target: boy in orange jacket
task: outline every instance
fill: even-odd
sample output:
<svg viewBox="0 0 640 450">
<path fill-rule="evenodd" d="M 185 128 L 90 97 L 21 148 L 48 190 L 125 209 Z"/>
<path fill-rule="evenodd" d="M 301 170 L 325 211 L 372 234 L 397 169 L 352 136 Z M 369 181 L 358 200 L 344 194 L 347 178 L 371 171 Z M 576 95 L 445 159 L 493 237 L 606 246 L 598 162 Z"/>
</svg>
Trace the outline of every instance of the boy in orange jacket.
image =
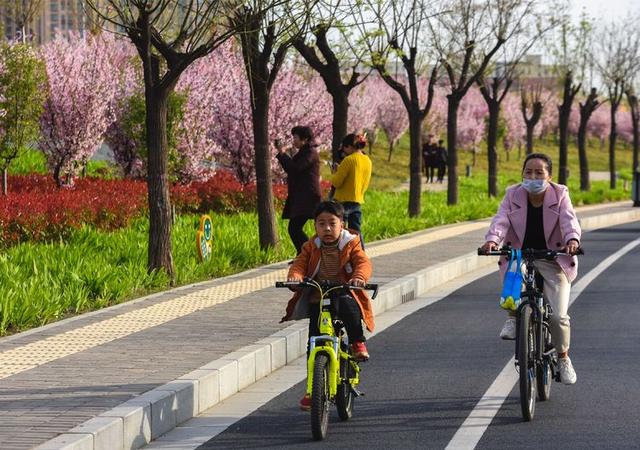
<svg viewBox="0 0 640 450">
<path fill-rule="evenodd" d="M 331 281 L 350 284 L 356 286 L 364 286 L 372 274 L 372 266 L 360 243 L 360 237 L 343 227 L 344 208 L 339 203 L 332 201 L 320 202 L 314 213 L 314 219 L 316 234 L 303 245 L 301 253 L 297 256 L 289 270 L 288 281 L 301 281 L 306 277 L 321 281 Z M 369 358 L 362 326 L 362 320 L 369 331 L 373 331 L 374 325 L 372 304 L 366 292 L 362 290 L 356 290 L 347 295 L 341 296 L 338 309 L 338 316 L 344 323 L 351 345 L 352 356 L 357 359 L 363 361 Z M 318 321 L 320 309 L 319 304 L 319 294 L 315 292 L 297 291 L 287 305 L 286 314 L 281 321 L 310 318 L 309 329 L 309 336 L 319 335 Z M 306 394 L 300 402 L 300 407 L 305 410 L 310 409 L 310 399 Z"/>
</svg>

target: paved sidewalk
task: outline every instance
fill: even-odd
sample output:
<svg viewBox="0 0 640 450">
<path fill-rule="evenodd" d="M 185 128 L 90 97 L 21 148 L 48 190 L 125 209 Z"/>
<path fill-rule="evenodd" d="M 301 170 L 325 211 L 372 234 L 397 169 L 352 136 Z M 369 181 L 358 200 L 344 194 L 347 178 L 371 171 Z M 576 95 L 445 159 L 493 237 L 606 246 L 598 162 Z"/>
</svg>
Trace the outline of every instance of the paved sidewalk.
<svg viewBox="0 0 640 450">
<path fill-rule="evenodd" d="M 24 449 L 34 447 L 150 390 L 157 388 L 224 356 L 278 333 L 292 324 L 278 324 L 289 296 L 286 291 L 273 289 L 274 281 L 284 279 L 288 265 L 279 263 L 221 279 L 180 288 L 6 338 L 0 339 L 0 448 L 5 449 Z M 489 222 L 476 221 L 419 232 L 369 245 L 367 251 L 373 262 L 374 276 L 372 280 L 403 296 L 402 302 L 419 293 L 394 291 L 394 281 L 420 271 L 442 269 L 444 263 L 474 252 L 481 242 Z M 579 209 L 580 220 L 591 222 L 590 228 L 640 219 L 640 208 L 632 209 L 630 201 L 604 206 Z M 173 420 L 186 420 L 187 416 Z"/>
</svg>

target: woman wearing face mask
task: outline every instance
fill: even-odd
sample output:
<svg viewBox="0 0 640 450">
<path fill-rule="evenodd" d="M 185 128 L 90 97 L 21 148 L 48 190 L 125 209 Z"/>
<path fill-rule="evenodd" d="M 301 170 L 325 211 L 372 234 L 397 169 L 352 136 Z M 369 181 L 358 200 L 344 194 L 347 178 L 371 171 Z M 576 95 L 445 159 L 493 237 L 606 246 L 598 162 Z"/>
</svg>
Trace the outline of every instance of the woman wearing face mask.
<svg viewBox="0 0 640 450">
<path fill-rule="evenodd" d="M 580 244 L 581 230 L 566 187 L 551 182 L 552 161 L 546 154 L 534 153 L 527 156 L 524 162 L 522 183 L 508 188 L 498 211 L 491 224 L 482 247 L 486 252 L 498 248 L 499 244 L 507 245 L 517 249 L 548 249 L 562 251 L 575 256 Z M 570 340 L 570 318 L 568 314 L 570 291 L 570 284 L 577 276 L 577 258 L 573 256 L 559 256 L 555 261 L 539 260 L 534 264 L 544 279 L 543 291 L 552 308 L 551 325 L 552 339 L 559 356 L 559 369 L 561 381 L 565 384 L 574 384 L 577 379 L 576 374 L 568 355 Z M 516 328 L 514 313 L 511 312 L 500 333 L 502 339 L 515 340 Z M 503 258 L 498 262 L 503 277 L 507 269 L 507 258 Z"/>
</svg>

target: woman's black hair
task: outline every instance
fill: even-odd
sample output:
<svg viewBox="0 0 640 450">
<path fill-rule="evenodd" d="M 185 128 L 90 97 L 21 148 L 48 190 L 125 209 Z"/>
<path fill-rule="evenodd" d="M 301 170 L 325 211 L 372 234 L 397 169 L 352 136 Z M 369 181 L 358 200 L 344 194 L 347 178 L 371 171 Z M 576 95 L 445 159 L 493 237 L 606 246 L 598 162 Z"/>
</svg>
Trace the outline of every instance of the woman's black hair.
<svg viewBox="0 0 640 450">
<path fill-rule="evenodd" d="M 523 165 L 522 172 L 524 172 L 527 162 L 532 159 L 539 159 L 543 160 L 546 164 L 550 176 L 552 172 L 552 162 L 551 158 L 547 155 L 543 153 L 532 153 L 528 155 L 527 155 L 524 161 Z"/>
<path fill-rule="evenodd" d="M 364 148 L 366 144 L 364 140 L 357 140 L 358 136 L 356 134 L 352 133 L 345 136 L 342 141 L 342 147 L 351 146 L 357 149 L 362 149 Z"/>
<path fill-rule="evenodd" d="M 317 219 L 318 216 L 324 212 L 326 212 L 336 216 L 342 221 L 344 217 L 344 207 L 340 203 L 333 201 L 323 201 L 319 203 L 314 212 L 314 219 Z"/>
<path fill-rule="evenodd" d="M 312 142 L 314 137 L 311 128 L 307 126 L 294 126 L 291 130 L 291 135 L 299 136 L 298 137 L 303 140 L 307 140 L 310 144 Z"/>
</svg>

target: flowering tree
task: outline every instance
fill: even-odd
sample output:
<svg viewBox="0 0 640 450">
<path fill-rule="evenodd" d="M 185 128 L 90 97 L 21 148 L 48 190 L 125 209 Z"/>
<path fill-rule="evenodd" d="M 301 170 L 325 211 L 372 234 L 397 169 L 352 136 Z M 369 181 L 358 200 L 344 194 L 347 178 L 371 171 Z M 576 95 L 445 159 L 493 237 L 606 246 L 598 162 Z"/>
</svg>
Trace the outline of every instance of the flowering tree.
<svg viewBox="0 0 640 450">
<path fill-rule="evenodd" d="M 525 144 L 527 133 L 527 129 L 525 121 L 523 120 L 521 108 L 521 100 L 518 95 L 512 93 L 508 94 L 503 103 L 503 116 L 506 129 L 503 139 L 503 143 L 508 155 L 511 150 L 516 146 L 519 150 Z"/>
<path fill-rule="evenodd" d="M 242 183 L 248 183 L 256 180 L 255 165 L 253 161 L 254 141 L 249 85 L 243 66 L 242 57 L 232 45 L 223 45 L 192 69 L 204 80 L 202 85 L 210 94 L 203 108 L 210 117 L 209 134 L 219 149 L 217 160 L 220 164 L 229 168 Z M 302 124 L 312 127 L 317 141 L 323 148 L 329 146 L 331 141 L 331 117 L 327 112 L 331 107 L 331 100 L 318 76 L 302 72 L 296 66 L 286 66 L 280 72 L 276 79 L 270 96 L 268 138 L 269 143 L 278 138 L 284 142 L 290 139 L 290 132 L 293 126 Z M 275 177 L 280 179 L 283 175 L 271 153 L 270 164 Z M 216 87 L 207 89 L 207 85 Z M 202 92 L 203 99 L 207 93 Z"/>
<path fill-rule="evenodd" d="M 428 116 L 425 118 L 424 127 L 429 134 L 433 134 L 435 136 L 441 136 L 446 133 L 447 117 L 447 104 L 446 93 L 442 87 L 436 87 L 434 94 L 433 101 L 431 110 Z"/>
<path fill-rule="evenodd" d="M 475 167 L 477 154 L 480 150 L 479 145 L 484 137 L 486 130 L 486 117 L 488 113 L 488 109 L 478 89 L 471 88 L 461 102 L 457 112 L 458 116 L 457 123 L 457 135 L 456 137 L 457 143 L 461 148 L 469 150 L 473 153 L 473 164 Z"/>
<path fill-rule="evenodd" d="M 286 67 L 280 74 L 276 80 L 271 97 L 270 114 L 269 138 L 272 143 L 276 139 L 290 139 L 292 128 L 297 125 L 307 125 L 313 130 L 316 143 L 323 149 L 331 148 L 333 131 L 331 115 L 326 113 L 331 110 L 332 98 L 327 92 L 322 79 L 315 74 L 308 73 L 302 74 L 294 67 Z M 279 176 L 283 176 L 278 163 L 276 172 Z M 276 160 L 272 159 L 274 165 Z"/>
<path fill-rule="evenodd" d="M 0 167 L 3 173 L 2 186 L 2 192 L 5 196 L 8 191 L 7 169 L 23 148 L 30 145 L 38 139 L 38 121 L 43 109 L 44 96 L 46 80 L 46 72 L 42 61 L 28 44 L 4 44 L 0 49 Z"/>
<path fill-rule="evenodd" d="M 390 89 L 379 76 L 370 76 L 361 84 L 351 91 L 349 98 L 349 113 L 347 129 L 349 133 L 353 132 L 360 133 L 365 130 L 375 128 L 376 122 L 378 117 L 379 109 L 385 101 L 383 99 L 389 100 Z"/>
<path fill-rule="evenodd" d="M 126 129 L 126 125 L 131 113 L 131 98 L 135 96 L 142 97 L 144 90 L 140 63 L 135 60 L 135 48 L 128 42 L 120 39 L 118 48 L 119 52 L 117 71 L 116 75 L 118 80 L 111 105 L 111 116 L 113 120 L 106 130 L 104 138 L 107 144 L 113 153 L 115 161 L 121 168 L 125 177 L 140 178 L 145 176 L 144 163 L 140 157 L 138 144 L 131 132 Z M 136 131 L 137 134 L 141 133 L 141 129 Z M 143 121 L 139 127 L 145 126 Z"/>
<path fill-rule="evenodd" d="M 332 100 L 332 133 L 331 148 L 332 162 L 336 163 L 343 137 L 351 131 L 363 128 L 348 122 L 354 114 L 359 115 L 359 111 L 349 111 L 353 106 L 353 91 L 364 79 L 357 70 L 362 57 L 359 51 L 355 51 L 350 34 L 356 15 L 352 13 L 349 2 L 333 2 L 317 1 L 304 3 L 306 9 L 305 20 L 297 21 L 300 28 L 296 31 L 292 44 L 313 70 L 317 72 L 324 82 L 324 86 Z"/>
<path fill-rule="evenodd" d="M 377 97 L 381 100 L 377 110 L 377 124 L 385 133 L 389 146 L 388 161 L 391 161 L 392 154 L 396 143 L 409 127 L 409 118 L 407 114 L 406 109 L 400 97 L 388 87 L 383 90 L 379 91 Z"/>
<path fill-rule="evenodd" d="M 600 143 L 601 150 L 605 149 L 606 140 L 610 132 L 610 109 L 609 105 L 605 103 L 603 106 L 595 110 L 587 127 L 587 132 L 589 135 L 598 139 Z"/>
<path fill-rule="evenodd" d="M 368 0 L 364 2 L 354 2 L 354 14 L 359 14 L 361 18 L 360 33 L 369 52 L 372 64 L 382 79 L 400 96 L 408 116 L 410 140 L 409 185 L 409 194 L 408 215 L 414 217 L 420 215 L 421 209 L 422 126 L 431 109 L 435 85 L 438 78 L 439 64 L 432 65 L 425 55 L 430 49 L 430 42 L 425 37 L 428 18 L 432 12 L 431 3 L 425 0 L 417 1 L 401 1 L 381 2 L 374 0 Z M 402 69 L 403 77 L 390 73 L 389 68 L 396 62 Z M 426 95 L 419 89 L 422 82 L 427 86 Z M 364 16 L 371 16 L 373 20 L 364 20 Z"/>
<path fill-rule="evenodd" d="M 171 237 L 171 210 L 168 177 L 168 147 L 166 122 L 169 96 L 173 92 L 182 73 L 196 60 L 207 55 L 231 36 L 236 30 L 228 22 L 228 14 L 232 14 L 232 5 L 219 0 L 201 0 L 197 2 L 184 2 L 176 0 L 136 1 L 107 0 L 87 0 L 86 4 L 95 12 L 97 19 L 113 25 L 109 29 L 126 34 L 135 47 L 142 63 L 145 100 L 145 123 L 148 154 L 148 179 L 149 214 L 148 271 L 163 269 L 169 277 L 172 285 L 175 281 Z"/>
<path fill-rule="evenodd" d="M 115 39 L 111 36 L 101 35 L 82 37 L 76 34 L 72 34 L 67 38 L 60 36 L 43 47 L 42 52 L 46 67 L 48 79 L 48 95 L 40 122 L 41 139 L 38 147 L 45 153 L 49 167 L 57 184 L 62 185 L 65 174 L 69 180 L 77 171 L 94 153 L 102 141 L 103 136 L 112 119 L 110 112 L 110 107 L 114 98 L 115 86 L 113 74 L 115 69 L 111 61 L 112 53 L 107 42 Z"/>
</svg>

